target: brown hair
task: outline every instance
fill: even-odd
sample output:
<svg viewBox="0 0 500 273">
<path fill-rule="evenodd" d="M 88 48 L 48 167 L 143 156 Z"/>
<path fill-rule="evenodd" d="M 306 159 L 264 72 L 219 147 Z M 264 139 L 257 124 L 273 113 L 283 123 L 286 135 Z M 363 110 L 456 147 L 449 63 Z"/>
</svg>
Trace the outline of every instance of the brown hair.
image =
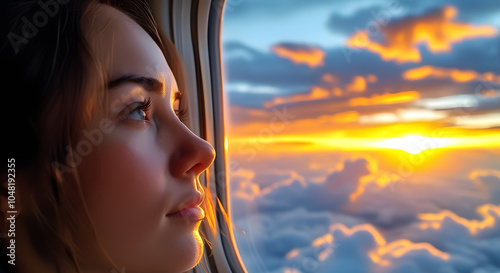
<svg viewBox="0 0 500 273">
<path fill-rule="evenodd" d="M 2 109 L 4 117 L 8 117 L 7 125 L 9 129 L 4 158 L 15 158 L 16 170 L 19 178 L 16 195 L 22 203 L 22 212 L 17 219 L 25 225 L 36 252 L 45 260 L 52 261 L 59 272 L 65 272 L 70 268 L 80 273 L 79 262 L 86 259 L 85 250 L 79 248 L 75 234 L 86 231 L 95 242 L 102 255 L 106 255 L 97 241 L 82 193 L 74 151 L 84 129 L 92 123 L 106 100 L 106 80 L 102 62 L 94 57 L 85 36 L 85 28 L 90 22 L 93 9 L 97 3 L 107 4 L 116 8 L 128 15 L 146 31 L 161 49 L 176 79 L 180 90 L 186 90 L 182 63 L 173 44 L 156 23 L 145 0 L 108 0 L 82 1 L 58 0 L 54 1 L 28 1 L 7 3 L 7 7 L 0 7 L 3 27 L 2 36 L 7 38 L 0 48 L 2 72 L 0 80 L 6 91 L 8 106 Z M 0 197 L 5 202 L 7 191 L 3 186 Z M 5 234 L 9 227 L 4 223 L 0 231 Z M 16 102 L 22 102 L 22 109 L 18 111 Z M 40 12 L 45 12 L 47 20 L 44 21 Z M 6 211 L 2 210 L 2 219 L 6 219 Z M 1 169 L 2 175 L 8 171 Z M 3 252 L 7 246 L 2 245 Z"/>
</svg>

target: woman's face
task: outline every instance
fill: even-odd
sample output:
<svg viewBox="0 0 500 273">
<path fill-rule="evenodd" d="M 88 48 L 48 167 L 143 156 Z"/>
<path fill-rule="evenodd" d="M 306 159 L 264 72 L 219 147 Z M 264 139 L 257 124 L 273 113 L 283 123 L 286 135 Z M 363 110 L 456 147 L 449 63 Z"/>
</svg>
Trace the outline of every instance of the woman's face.
<svg viewBox="0 0 500 273">
<path fill-rule="evenodd" d="M 128 16 L 114 8 L 100 4 L 95 13 L 95 22 L 88 27 L 87 35 L 94 55 L 101 60 L 108 63 L 107 73 L 110 81 L 107 105 L 109 111 L 97 121 L 93 127 L 82 132 L 83 140 L 92 143 L 92 153 L 82 157 L 82 163 L 78 166 L 85 199 L 100 243 L 118 267 L 128 272 L 180 272 L 194 267 L 202 255 L 202 242 L 197 229 L 205 213 L 199 207 L 204 195 L 197 178 L 214 160 L 214 151 L 210 144 L 194 135 L 179 119 L 173 106 L 178 91 L 176 81 L 160 49 L 147 33 Z"/>
</svg>

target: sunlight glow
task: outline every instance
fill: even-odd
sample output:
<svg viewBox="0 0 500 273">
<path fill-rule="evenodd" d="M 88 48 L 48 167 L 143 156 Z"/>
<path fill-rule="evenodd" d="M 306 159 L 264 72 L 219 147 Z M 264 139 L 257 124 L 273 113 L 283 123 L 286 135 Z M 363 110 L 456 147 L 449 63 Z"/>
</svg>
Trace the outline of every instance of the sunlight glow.
<svg viewBox="0 0 500 273">
<path fill-rule="evenodd" d="M 452 142 L 452 140 L 448 138 L 425 137 L 418 135 L 409 135 L 402 137 L 388 139 L 380 142 L 375 145 L 382 148 L 395 149 L 399 149 L 411 154 L 417 154 L 425 150 L 430 149 L 441 148 L 446 146 Z"/>
</svg>

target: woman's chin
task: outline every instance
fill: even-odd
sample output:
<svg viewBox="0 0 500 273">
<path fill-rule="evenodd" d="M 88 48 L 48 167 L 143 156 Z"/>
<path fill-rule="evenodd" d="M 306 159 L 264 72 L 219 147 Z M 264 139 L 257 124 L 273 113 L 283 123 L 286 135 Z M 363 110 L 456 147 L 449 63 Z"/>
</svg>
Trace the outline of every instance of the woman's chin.
<svg viewBox="0 0 500 273">
<path fill-rule="evenodd" d="M 179 268 L 178 272 L 184 272 L 189 270 L 196 266 L 200 261 L 203 255 L 203 240 L 199 232 L 196 229 L 190 236 L 187 240 L 189 242 L 184 242 L 184 246 L 180 247 L 178 253 L 182 254 L 182 257 L 178 257 L 179 265 L 178 263 Z"/>
<path fill-rule="evenodd" d="M 203 240 L 198 230 L 197 230 L 193 232 L 194 245 L 194 252 L 192 257 L 194 258 L 191 267 L 187 269 L 190 269 L 196 266 L 200 261 L 203 255 Z"/>
</svg>

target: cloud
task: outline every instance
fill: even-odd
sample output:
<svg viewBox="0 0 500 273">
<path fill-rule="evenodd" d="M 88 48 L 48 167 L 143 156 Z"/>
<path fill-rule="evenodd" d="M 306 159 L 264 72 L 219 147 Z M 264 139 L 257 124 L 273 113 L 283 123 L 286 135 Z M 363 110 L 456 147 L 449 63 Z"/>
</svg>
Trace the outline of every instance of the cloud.
<svg viewBox="0 0 500 273">
<path fill-rule="evenodd" d="M 235 176 L 243 177 L 231 182 L 235 192 L 244 191 L 249 181 L 260 186 L 258 190 L 251 190 L 254 195 L 250 205 L 259 211 L 285 211 L 292 208 L 300 207 L 313 211 L 323 210 L 334 211 L 347 211 L 352 215 L 362 217 L 374 224 L 387 227 L 415 220 L 418 213 L 438 213 L 442 207 L 455 212 L 458 206 L 461 212 L 472 216 L 475 212 L 473 208 L 485 202 L 495 202 L 500 196 L 500 177 L 496 177 L 497 171 L 475 170 L 468 180 L 457 180 L 436 176 L 433 181 L 428 181 L 423 177 L 415 177 L 415 168 L 419 168 L 428 158 L 434 156 L 432 151 L 414 155 L 404 154 L 392 160 L 401 163 L 390 169 L 382 168 L 377 160 L 371 157 L 342 160 L 329 175 L 319 182 L 312 182 L 309 177 L 302 176 L 303 169 L 310 165 L 298 167 L 279 173 L 272 171 L 270 175 L 265 175 L 259 167 L 260 177 L 255 178 L 255 171 L 250 172 L 247 170 Z M 446 198 L 442 197 L 442 192 L 449 193 Z M 483 182 L 490 183 L 487 187 Z M 433 182 L 439 179 L 439 183 Z"/>
<path fill-rule="evenodd" d="M 274 46 L 270 50 L 279 56 L 290 60 L 296 64 L 305 64 L 312 68 L 324 65 L 324 60 L 326 53 L 322 50 L 316 47 L 286 43 L 282 43 Z"/>
<path fill-rule="evenodd" d="M 344 111 L 346 112 L 342 112 L 328 116 L 323 116 L 319 118 L 320 120 L 323 118 L 328 119 L 333 123 L 351 123 L 357 121 L 359 118 L 359 113 L 355 111 Z"/>
<path fill-rule="evenodd" d="M 270 86 L 251 85 L 247 83 L 228 83 L 224 85 L 224 91 L 227 92 L 234 92 L 252 94 L 270 94 L 274 95 L 280 92 L 278 88 Z"/>
<path fill-rule="evenodd" d="M 500 105 L 500 96 L 483 96 L 479 85 L 478 94 L 468 94 L 454 95 L 435 98 L 429 98 L 421 99 L 415 102 L 415 105 L 429 109 L 438 110 L 454 110 L 454 114 L 460 117 L 464 117 L 482 111 L 486 111 L 491 110 L 495 113 Z"/>
<path fill-rule="evenodd" d="M 479 92 L 495 94 L 490 90 L 496 90 L 498 84 L 487 82 L 472 85 L 467 82 L 437 81 L 430 77 L 416 81 L 409 81 L 402 78 L 402 73 L 411 68 L 407 65 L 401 66 L 391 62 L 384 62 L 376 55 L 364 50 L 345 52 L 345 48 L 334 48 L 324 49 L 327 54 L 324 60 L 325 65 L 311 69 L 306 65 L 295 65 L 287 59 L 281 58 L 273 53 L 259 51 L 240 43 L 234 42 L 226 42 L 223 48 L 225 83 L 235 85 L 242 90 L 251 90 L 254 86 L 259 93 L 243 92 L 225 92 L 231 104 L 255 108 L 261 108 L 265 102 L 270 102 L 276 97 L 286 98 L 293 95 L 310 93 L 314 86 L 330 91 L 330 95 L 323 99 L 298 101 L 293 107 L 307 106 L 310 111 L 303 111 L 303 115 L 310 117 L 314 114 L 321 115 L 330 109 L 337 109 L 332 103 L 338 102 L 340 98 L 352 96 L 359 93 L 346 90 L 348 85 L 358 76 L 364 77 L 367 85 L 363 95 L 367 96 L 382 92 L 395 92 L 407 90 L 418 90 L 423 98 L 431 98 L 461 94 L 472 94 L 479 88 Z M 423 61 L 428 65 L 438 68 L 452 65 L 461 71 L 500 71 L 500 62 L 494 62 L 490 60 L 499 58 L 499 52 L 495 50 L 500 40 L 496 39 L 469 40 L 454 47 L 454 51 L 450 54 L 434 55 L 422 52 Z M 370 83 L 367 78 L 370 74 L 377 77 L 377 82 Z M 233 57 L 225 57 L 228 50 Z M 340 111 L 354 110 L 358 109 L 344 109 Z"/>
<path fill-rule="evenodd" d="M 440 229 L 442 228 L 447 229 L 442 225 L 449 225 L 460 226 L 467 230 L 472 236 L 476 236 L 479 233 L 483 233 L 494 228 L 500 220 L 500 205 L 498 206 L 491 204 L 484 204 L 477 208 L 477 214 L 481 216 L 482 220 L 470 220 L 459 216 L 453 212 L 448 210 L 445 210 L 438 213 L 422 213 L 418 215 L 418 219 L 422 221 L 418 226 L 422 229 Z"/>
<path fill-rule="evenodd" d="M 497 201 L 499 196 L 500 183 L 485 186 L 470 179 L 451 178 L 434 174 L 431 181 L 429 177 L 415 177 L 415 173 L 406 171 L 417 168 L 437 152 L 430 151 L 414 155 L 399 156 L 397 160 L 401 163 L 395 171 L 390 171 L 378 168 L 360 180 L 357 190 L 350 195 L 350 202 L 342 207 L 354 215 L 362 216 L 371 223 L 386 228 L 392 228 L 417 221 L 418 214 L 439 214 L 443 209 L 465 216 L 473 217 L 477 214 L 475 208 L 487 203 Z M 442 165 L 438 172 L 443 172 L 444 168 Z M 448 193 L 443 197 L 443 192 Z"/>
<path fill-rule="evenodd" d="M 356 188 L 360 179 L 370 173 L 368 160 L 361 158 L 356 159 L 349 159 L 342 162 L 335 171 L 328 175 L 322 183 L 310 183 L 305 181 L 303 177 L 293 171 L 289 171 L 287 177 L 280 180 L 275 180 L 273 184 L 259 189 L 259 194 L 255 195 L 252 201 L 249 205 L 260 211 L 285 211 L 293 208 L 300 207 L 311 211 L 318 210 L 335 210 L 349 201 L 349 196 Z M 241 186 L 234 190 L 240 191 L 243 187 Z M 248 184 L 248 178 L 243 182 Z M 316 196 L 313 200 L 309 197 Z M 236 175 L 241 176 L 241 174 Z M 240 198 L 240 196 L 235 197 Z"/>
<path fill-rule="evenodd" d="M 337 84 L 339 82 L 339 78 L 336 76 L 330 73 L 324 73 L 321 78 L 322 81 L 333 84 Z"/>
<path fill-rule="evenodd" d="M 477 169 L 470 172 L 468 177 L 473 181 L 475 181 L 488 197 L 490 202 L 496 204 L 500 204 L 500 170 L 490 169 Z"/>
<path fill-rule="evenodd" d="M 492 37 L 496 36 L 498 32 L 496 28 L 488 25 L 474 26 L 468 23 L 456 22 L 454 20 L 457 14 L 457 9 L 452 6 L 447 6 L 421 16 L 406 18 L 396 22 L 392 22 L 384 26 L 380 26 L 380 30 L 384 37 L 383 43 L 372 40 L 367 30 L 361 30 L 353 34 L 346 42 L 346 46 L 357 49 L 364 49 L 377 54 L 385 61 L 395 61 L 396 63 L 415 62 L 420 62 L 422 58 L 420 50 L 418 46 L 423 43 L 431 53 L 437 53 L 450 52 L 453 44 L 461 42 L 465 40 L 483 37 Z"/>
<path fill-rule="evenodd" d="M 278 94 L 288 94 L 308 89 L 320 82 L 321 74 L 305 65 L 294 65 L 287 59 L 282 58 L 271 52 L 262 52 L 240 42 L 234 41 L 224 43 L 223 48 L 223 70 L 226 81 L 224 85 L 229 84 L 230 88 L 235 86 L 240 89 L 251 89 L 256 86 L 260 89 L 261 93 L 257 95 L 246 92 L 226 92 L 231 104 L 235 104 L 254 108 L 261 107 L 264 101 L 272 100 Z"/>
<path fill-rule="evenodd" d="M 277 213 L 272 213 L 250 214 L 243 218 L 239 218 L 235 220 L 236 225 L 246 232 L 243 234 L 238 232 L 236 238 L 240 254 L 247 269 L 251 272 L 283 272 L 283 268 L 286 258 L 293 249 L 301 249 L 308 246 L 312 241 L 323 234 L 327 233 L 330 225 L 334 222 L 342 222 L 348 225 L 359 224 L 359 221 L 349 216 L 327 212 L 309 211 L 302 208 L 295 208 L 290 210 Z"/>
<path fill-rule="evenodd" d="M 391 104 L 403 103 L 407 102 L 414 101 L 420 98 L 420 93 L 416 91 L 402 91 L 404 92 L 392 93 L 385 93 L 381 95 L 376 94 L 370 97 L 359 97 L 353 98 L 349 100 L 349 106 L 366 106 L 370 105 Z"/>
<path fill-rule="evenodd" d="M 392 112 L 382 112 L 374 114 L 365 115 L 361 115 L 358 120 L 362 124 L 378 124 L 397 123 L 401 123 L 419 121 L 435 121 L 440 120 L 446 117 L 446 113 L 443 112 L 425 109 L 411 108 L 406 109 L 399 109 Z"/>
<path fill-rule="evenodd" d="M 500 255 L 495 253 L 499 251 L 498 243 L 499 225 L 494 225 L 500 219 L 499 206 L 488 204 L 479 206 L 478 210 L 487 216 L 488 225 L 476 220 L 470 220 L 459 217 L 452 213 L 452 218 L 443 217 L 443 224 L 436 228 L 421 227 L 427 223 L 427 219 L 417 222 L 406 230 L 416 240 L 406 239 L 387 239 L 394 237 L 388 229 L 382 233 L 379 229 L 368 223 L 362 224 L 348 225 L 341 223 L 332 223 L 329 227 L 327 232 L 315 238 L 307 245 L 290 249 L 286 256 L 285 266 L 288 270 L 323 272 L 329 272 L 333 270 L 344 272 L 388 272 L 399 273 L 416 272 L 420 273 L 435 272 L 479 272 L 483 270 L 498 270 L 496 265 Z M 471 227 L 485 226 L 481 234 L 471 233 Z"/>
<path fill-rule="evenodd" d="M 360 179 L 358 184 L 356 190 L 352 192 L 349 196 L 349 202 L 353 202 L 364 193 L 366 188 L 368 184 L 373 184 L 380 188 L 384 188 L 388 187 L 397 182 L 401 179 L 397 174 L 383 171 L 378 169 L 377 162 L 372 160 L 368 166 L 370 170 L 370 174 L 365 176 Z"/>
<path fill-rule="evenodd" d="M 232 172 L 231 175 L 230 181 L 233 186 L 233 195 L 239 198 L 251 200 L 256 196 L 260 194 L 261 190 L 259 185 L 253 182 L 255 176 L 255 172 L 249 169 L 240 168 L 237 170 Z"/>
<path fill-rule="evenodd" d="M 404 239 L 387 242 L 386 238 L 373 226 L 369 224 L 356 225 L 350 228 L 343 224 L 332 224 L 327 233 L 315 239 L 310 246 L 292 250 L 294 255 L 286 262 L 288 270 L 298 270 L 295 272 L 305 272 L 309 271 L 320 272 L 329 272 L 333 271 L 346 272 L 390 272 L 387 270 L 396 268 L 404 261 L 420 261 L 425 263 L 417 263 L 415 272 L 442 272 L 440 271 L 434 271 L 433 265 L 439 265 L 443 266 L 450 258 L 450 254 L 442 251 L 430 244 L 425 242 L 414 242 Z M 409 272 L 400 269 L 392 272 Z"/>
<path fill-rule="evenodd" d="M 448 68 L 434 67 L 430 65 L 426 65 L 404 71 L 402 74 L 403 79 L 412 81 L 425 79 L 426 78 L 436 78 L 441 79 L 446 78 L 456 82 L 484 81 L 489 82 L 493 82 L 500 83 L 500 76 L 495 74 L 491 72 L 484 73 L 482 74 L 472 70 L 461 70 L 453 68 L 449 69 Z"/>
<path fill-rule="evenodd" d="M 367 87 L 367 83 L 373 83 L 377 81 L 378 79 L 375 75 L 371 74 L 370 74 L 365 77 L 358 75 L 353 77 L 353 79 L 351 83 L 347 84 L 347 88 L 346 86 L 347 91 L 357 92 L 361 92 L 365 91 Z"/>
<path fill-rule="evenodd" d="M 264 102 L 264 107 L 269 108 L 278 105 L 299 102 L 303 102 L 321 100 L 343 96 L 347 94 L 339 86 L 339 78 L 329 73 L 322 74 L 321 80 L 331 87 L 313 86 L 308 93 L 302 93 L 285 96 L 276 96 L 270 101 Z M 346 91 L 355 93 L 364 92 L 367 88 L 367 84 L 377 82 L 378 78 L 372 74 L 365 75 L 367 76 L 357 75 L 353 77 L 351 82 L 347 83 L 345 86 Z"/>
<path fill-rule="evenodd" d="M 500 113 L 492 113 L 481 115 L 465 116 L 453 117 L 453 121 L 455 125 L 464 128 L 480 129 L 483 128 L 496 128 L 500 127 Z"/>
<path fill-rule="evenodd" d="M 289 96 L 281 97 L 277 96 L 275 97 L 270 101 L 264 103 L 264 107 L 270 108 L 276 105 L 295 102 L 299 102 L 317 100 L 326 98 L 334 94 L 330 91 L 326 89 L 317 86 L 313 86 L 309 93 L 301 94 L 297 94 Z"/>
<path fill-rule="evenodd" d="M 247 235 L 238 235 L 238 242 L 247 269 L 260 272 L 282 272 L 285 268 L 291 272 L 305 272 L 309 271 L 322 272 L 365 272 L 386 273 L 469 272 L 494 269 L 500 260 L 500 241 L 493 239 L 500 236 L 500 205 L 492 205 L 500 196 L 500 172 L 496 169 L 472 169 L 466 179 L 451 176 L 442 167 L 436 166 L 439 172 L 408 176 L 401 172 L 391 172 L 373 157 L 342 159 L 322 181 L 314 182 L 302 175 L 309 165 L 305 159 L 297 166 L 286 164 L 290 169 L 289 175 L 267 168 L 255 167 L 258 172 L 245 169 L 238 175 L 242 181 L 249 181 L 260 186 L 252 201 L 233 195 L 232 206 L 242 210 L 236 217 L 236 223 Z M 430 154 L 426 154 L 423 159 L 415 159 L 413 154 L 404 159 L 415 168 L 421 167 L 422 161 L 429 161 Z M 477 158 L 470 158 L 463 154 L 463 157 L 478 163 Z M 440 162 L 451 162 L 446 158 L 442 158 Z M 449 155 L 457 160 L 463 160 L 457 156 Z"/>
</svg>

